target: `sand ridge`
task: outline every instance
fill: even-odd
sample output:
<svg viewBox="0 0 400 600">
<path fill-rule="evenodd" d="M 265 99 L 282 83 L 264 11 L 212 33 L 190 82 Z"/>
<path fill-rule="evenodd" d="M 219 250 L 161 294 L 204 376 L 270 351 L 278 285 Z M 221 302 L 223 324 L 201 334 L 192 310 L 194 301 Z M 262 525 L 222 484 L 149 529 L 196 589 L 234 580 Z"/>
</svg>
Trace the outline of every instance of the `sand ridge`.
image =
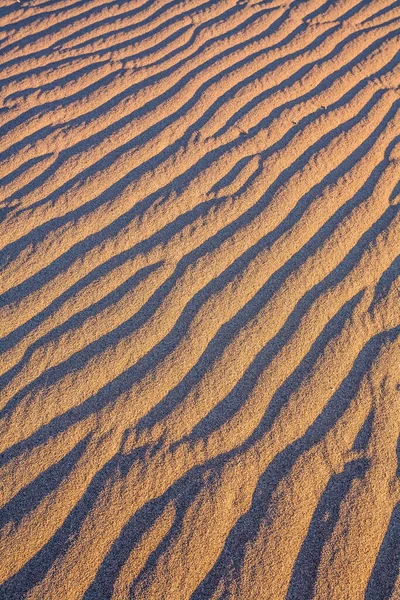
<svg viewBox="0 0 400 600">
<path fill-rule="evenodd" d="M 0 12 L 0 597 L 5 600 L 400 600 L 400 202 L 400 7 L 388 0 L 23 0 L 4 0 Z"/>
</svg>

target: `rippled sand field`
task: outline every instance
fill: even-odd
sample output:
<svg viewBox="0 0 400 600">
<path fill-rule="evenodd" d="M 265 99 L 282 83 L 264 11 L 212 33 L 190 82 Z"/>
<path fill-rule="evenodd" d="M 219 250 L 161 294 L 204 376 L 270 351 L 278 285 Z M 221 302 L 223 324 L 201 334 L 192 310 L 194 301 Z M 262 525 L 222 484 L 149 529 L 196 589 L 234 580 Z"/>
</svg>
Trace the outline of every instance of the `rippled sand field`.
<svg viewBox="0 0 400 600">
<path fill-rule="evenodd" d="M 0 398 L 0 599 L 15 600 L 400 600 L 400 522 L 400 3 L 389 0 L 25 0 L 3 0 L 0 9 Z"/>
</svg>

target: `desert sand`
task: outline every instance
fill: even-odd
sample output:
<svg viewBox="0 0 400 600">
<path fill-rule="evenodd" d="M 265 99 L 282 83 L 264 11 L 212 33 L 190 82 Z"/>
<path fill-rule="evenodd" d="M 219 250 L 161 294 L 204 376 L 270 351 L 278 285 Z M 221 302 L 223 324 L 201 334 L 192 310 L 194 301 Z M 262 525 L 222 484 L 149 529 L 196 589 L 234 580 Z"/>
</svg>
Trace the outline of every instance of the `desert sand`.
<svg viewBox="0 0 400 600">
<path fill-rule="evenodd" d="M 0 349 L 0 599 L 9 600 L 400 600 L 400 524 L 400 4 L 391 0 L 25 0 L 3 0 L 0 9 Z"/>
</svg>

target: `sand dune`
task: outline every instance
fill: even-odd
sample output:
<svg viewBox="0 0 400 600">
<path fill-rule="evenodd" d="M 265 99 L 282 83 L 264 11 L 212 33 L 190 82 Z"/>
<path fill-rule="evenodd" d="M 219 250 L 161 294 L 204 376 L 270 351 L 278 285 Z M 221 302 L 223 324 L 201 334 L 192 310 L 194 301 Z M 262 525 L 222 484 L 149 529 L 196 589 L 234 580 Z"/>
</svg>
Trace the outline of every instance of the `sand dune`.
<svg viewBox="0 0 400 600">
<path fill-rule="evenodd" d="M 0 598 L 7 600 L 400 600 L 400 136 L 400 5 L 389 0 L 25 0 L 4 0 L 0 9 L 0 265 Z"/>
</svg>

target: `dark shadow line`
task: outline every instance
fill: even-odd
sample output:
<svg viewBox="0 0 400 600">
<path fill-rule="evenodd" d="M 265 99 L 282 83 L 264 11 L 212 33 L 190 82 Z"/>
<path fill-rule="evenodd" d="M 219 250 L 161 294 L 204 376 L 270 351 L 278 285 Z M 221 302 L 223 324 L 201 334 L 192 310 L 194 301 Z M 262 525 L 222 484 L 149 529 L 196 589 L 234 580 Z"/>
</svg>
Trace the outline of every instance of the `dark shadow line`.
<svg viewBox="0 0 400 600">
<path fill-rule="evenodd" d="M 47 431 L 60 431 L 105 405 L 145 375 L 149 368 L 153 369 L 158 360 L 164 353 L 168 354 L 185 332 L 196 310 L 195 305 L 200 306 L 213 293 L 227 284 L 268 242 L 268 236 L 254 248 L 249 250 L 218 278 L 214 280 L 190 301 L 170 334 L 141 360 L 103 388 L 96 395 L 52 421 L 48 426 L 43 426 L 32 437 L 18 444 L 7 452 L 7 456 L 13 456 L 27 445 L 40 443 L 47 437 Z M 334 217 L 285 265 L 273 275 L 248 306 L 240 318 L 248 311 L 252 316 L 251 308 L 258 310 L 294 269 L 306 259 L 310 252 L 315 252 L 322 240 L 327 238 L 335 228 L 338 222 L 355 206 L 369 195 L 371 183 L 377 180 L 385 165 L 385 160 L 375 168 L 371 181 L 367 181 L 349 205 L 341 208 L 338 216 Z M 379 232 L 386 227 L 397 214 L 399 208 L 391 206 L 371 230 L 366 232 L 340 265 L 302 299 L 300 306 L 305 310 L 312 301 L 325 289 L 341 280 L 346 273 L 357 263 L 363 251 Z M 181 269 L 177 268 L 174 276 L 164 284 L 131 321 L 123 325 L 137 328 L 151 316 L 167 293 L 175 285 L 177 277 L 186 269 L 184 261 Z M 41 379 L 45 378 L 47 383 L 56 377 L 55 381 L 65 376 L 65 365 L 63 364 L 45 374 L 15 397 L 2 411 L 5 414 L 18 404 L 20 396 L 30 389 L 35 389 Z M 167 414 L 172 409 L 176 399 L 172 402 L 169 394 L 164 401 L 150 412 L 139 425 L 139 429 L 143 426 L 148 427 Z M 196 380 L 196 367 L 183 380 L 182 385 L 187 386 L 188 380 Z M 111 343 L 115 343 L 118 331 L 107 337 Z M 195 256 L 204 253 L 204 246 L 192 252 Z M 81 355 L 86 356 L 95 350 L 89 347 Z M 171 393 L 179 398 L 181 392 L 179 388 Z M 225 344 L 219 343 L 218 352 L 223 350 Z M 225 336 L 230 327 L 225 325 L 225 331 L 221 335 Z M 190 265 L 190 254 L 185 260 Z M 228 237 L 232 234 L 228 232 L 222 232 Z M 204 367 L 200 365 L 200 377 Z M 161 300 L 156 299 L 161 295 Z"/>
<path fill-rule="evenodd" d="M 18 526 L 22 520 L 28 513 L 33 511 L 41 502 L 46 497 L 62 483 L 72 472 L 75 466 L 86 450 L 87 446 L 92 434 L 89 434 L 64 456 L 59 461 L 40 473 L 34 480 L 21 490 L 6 504 L 0 510 L 0 530 L 9 523 Z"/>
<path fill-rule="evenodd" d="M 98 471 L 92 479 L 83 495 L 66 518 L 61 527 L 57 530 L 49 541 L 12 577 L 5 582 L 0 588 L 0 598 L 2 593 L 4 600 L 21 600 L 31 588 L 40 582 L 60 555 L 65 552 L 78 534 L 80 527 L 95 505 L 100 493 L 108 482 L 112 482 L 120 467 L 126 468 L 142 455 L 145 450 L 138 448 L 130 457 L 117 454 Z"/>
<path fill-rule="evenodd" d="M 400 326 L 391 330 L 375 335 L 363 348 L 355 361 L 351 370 L 312 425 L 308 428 L 305 434 L 289 445 L 275 457 L 259 480 L 257 487 L 253 495 L 253 501 L 250 510 L 241 517 L 228 536 L 223 550 L 213 568 L 191 597 L 191 600 L 199 600 L 212 594 L 229 567 L 239 571 L 244 559 L 244 555 L 247 542 L 255 539 L 261 523 L 261 519 L 265 518 L 266 510 L 278 485 L 290 471 L 299 457 L 320 441 L 332 429 L 348 407 L 351 399 L 359 388 L 362 379 L 371 367 L 382 346 L 389 340 L 393 341 L 400 333 Z M 271 426 L 269 418 L 262 420 L 256 431 L 251 435 L 241 447 L 234 450 L 228 455 L 237 457 L 257 440 L 267 433 Z M 282 387 L 288 386 L 286 381 Z M 219 460 L 223 459 L 222 455 Z"/>
<path fill-rule="evenodd" d="M 37 349 L 44 346 L 47 343 L 55 340 L 63 334 L 80 328 L 88 318 L 92 318 L 110 306 L 118 302 L 128 293 L 134 289 L 163 263 L 160 261 L 147 267 L 142 268 L 105 296 L 95 303 L 75 314 L 34 342 L 25 352 L 22 358 L 11 369 L 0 375 L 0 389 L 5 388 L 8 384 L 23 368 Z"/>
<path fill-rule="evenodd" d="M 400 563 L 400 503 L 397 503 L 394 509 L 384 538 L 379 551 L 365 594 L 365 600 L 390 600 L 395 587 L 396 581 L 399 575 Z"/>
<path fill-rule="evenodd" d="M 319 564 L 324 546 L 331 536 L 338 522 L 340 505 L 348 493 L 355 479 L 362 479 L 366 472 L 369 464 L 367 458 L 360 458 L 345 464 L 343 471 L 332 476 L 319 501 L 308 529 L 307 535 L 302 544 L 293 569 L 286 600 L 312 600 L 314 596 L 314 588 Z"/>
</svg>

